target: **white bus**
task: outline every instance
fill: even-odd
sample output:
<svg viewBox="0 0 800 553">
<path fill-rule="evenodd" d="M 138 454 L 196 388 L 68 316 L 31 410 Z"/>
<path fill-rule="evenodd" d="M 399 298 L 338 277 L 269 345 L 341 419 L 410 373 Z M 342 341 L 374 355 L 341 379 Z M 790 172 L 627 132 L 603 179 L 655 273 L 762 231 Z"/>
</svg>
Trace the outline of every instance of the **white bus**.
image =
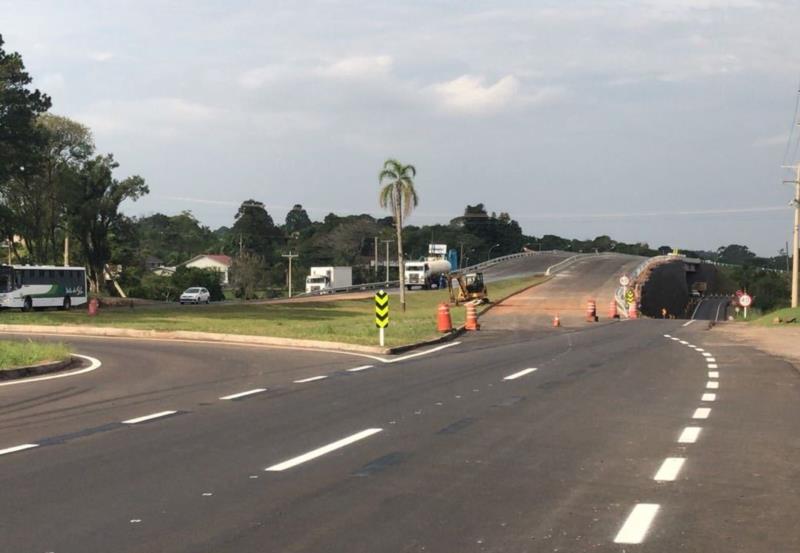
<svg viewBox="0 0 800 553">
<path fill-rule="evenodd" d="M 17 308 L 27 311 L 41 307 L 56 307 L 66 310 L 87 303 L 87 290 L 86 273 L 83 267 L 42 266 L 26 265 L 0 265 L 0 308 Z"/>
</svg>

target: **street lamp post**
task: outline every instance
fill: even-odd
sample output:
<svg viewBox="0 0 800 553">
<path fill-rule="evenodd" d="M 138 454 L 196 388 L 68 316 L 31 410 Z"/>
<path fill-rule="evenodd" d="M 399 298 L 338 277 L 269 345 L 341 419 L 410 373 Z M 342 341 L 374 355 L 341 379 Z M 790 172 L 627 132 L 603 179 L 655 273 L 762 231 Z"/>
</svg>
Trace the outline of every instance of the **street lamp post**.
<svg viewBox="0 0 800 553">
<path fill-rule="evenodd" d="M 491 253 L 493 249 L 500 246 L 500 244 L 498 243 L 490 247 L 487 257 L 487 260 L 488 262 L 491 258 Z"/>
</svg>

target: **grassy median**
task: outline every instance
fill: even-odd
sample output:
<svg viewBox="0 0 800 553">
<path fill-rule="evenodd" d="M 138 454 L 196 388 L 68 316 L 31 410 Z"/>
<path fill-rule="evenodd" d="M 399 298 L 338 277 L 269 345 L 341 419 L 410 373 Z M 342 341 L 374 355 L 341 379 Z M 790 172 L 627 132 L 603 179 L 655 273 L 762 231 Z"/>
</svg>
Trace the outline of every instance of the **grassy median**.
<svg viewBox="0 0 800 553">
<path fill-rule="evenodd" d="M 83 310 L 61 311 L 42 311 L 30 313 L 4 312 L 0 321 L 7 324 L 84 325 L 167 331 L 179 330 L 335 341 L 366 345 L 377 345 L 377 330 L 374 324 L 374 301 L 370 299 L 255 305 L 251 304 L 189 307 L 184 309 L 166 308 L 131 309 L 119 308 L 102 310 L 97 317 L 88 317 Z M 402 345 L 436 337 L 437 305 L 448 298 L 447 290 L 407 293 L 407 309 L 405 313 L 400 310 L 398 296 L 392 295 L 390 301 L 390 325 L 386 332 L 386 342 L 388 346 Z M 499 281 L 488 285 L 490 298 L 496 300 L 544 281 L 544 276 Z M 451 308 L 454 327 L 463 324 L 465 309 L 461 306 Z"/>
<path fill-rule="evenodd" d="M 0 370 L 4 370 L 35 365 L 48 362 L 62 361 L 68 358 L 70 354 L 69 348 L 61 343 L 45 343 L 29 341 L 22 341 L 0 340 Z"/>
</svg>

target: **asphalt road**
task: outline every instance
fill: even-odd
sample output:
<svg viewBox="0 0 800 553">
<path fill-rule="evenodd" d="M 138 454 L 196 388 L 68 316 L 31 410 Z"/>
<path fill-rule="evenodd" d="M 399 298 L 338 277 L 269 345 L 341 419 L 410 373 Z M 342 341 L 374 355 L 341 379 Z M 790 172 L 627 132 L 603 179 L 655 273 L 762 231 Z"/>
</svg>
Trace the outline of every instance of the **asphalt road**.
<svg viewBox="0 0 800 553">
<path fill-rule="evenodd" d="M 731 299 L 728 297 L 707 297 L 700 300 L 697 305 L 695 310 L 692 315 L 691 319 L 695 320 L 724 321 L 728 320 L 729 311 L 731 308 Z"/>
<path fill-rule="evenodd" d="M 796 551 L 800 546 L 797 454 L 800 449 L 795 422 L 800 416 L 800 380 L 789 364 L 726 341 L 697 325 L 682 327 L 682 321 L 630 321 L 569 330 L 529 332 L 498 344 L 491 332 L 471 336 L 445 350 L 388 364 L 362 357 L 283 350 L 84 338 L 71 340 L 80 351 L 104 361 L 99 370 L 71 377 L 0 387 L 0 450 L 23 444 L 40 444 L 36 448 L 0 455 L 0 551 L 62 553 L 96 551 L 136 552 L 615 551 Z M 687 426 L 701 428 L 694 443 L 678 443 Z M 268 389 L 236 400 L 218 399 L 257 388 Z M 177 413 L 132 425 L 137 418 L 167 411 Z M 643 539 L 644 546 L 614 543 Z"/>
</svg>

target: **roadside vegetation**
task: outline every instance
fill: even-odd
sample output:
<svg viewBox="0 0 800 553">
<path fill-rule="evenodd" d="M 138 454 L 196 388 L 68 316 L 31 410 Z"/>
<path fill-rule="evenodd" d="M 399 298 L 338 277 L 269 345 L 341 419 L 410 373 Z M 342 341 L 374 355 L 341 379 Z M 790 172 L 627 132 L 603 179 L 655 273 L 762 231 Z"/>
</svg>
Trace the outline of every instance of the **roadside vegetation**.
<svg viewBox="0 0 800 553">
<path fill-rule="evenodd" d="M 85 325 L 164 331 L 178 330 L 344 342 L 365 345 L 377 345 L 377 332 L 374 322 L 374 300 L 368 299 L 275 304 L 241 304 L 201 306 L 183 309 L 167 308 L 128 309 L 124 308 L 102 310 L 97 317 L 87 317 L 84 312 L 43 311 L 32 313 L 6 312 L 1 322 L 8 324 Z M 444 290 L 407 293 L 407 312 L 401 311 L 397 295 L 392 295 L 390 302 L 390 325 L 386 332 L 386 345 L 392 347 L 437 337 L 436 326 L 437 307 L 439 303 L 448 301 L 448 292 Z M 489 285 L 490 298 L 497 300 L 533 285 L 544 282 L 545 276 L 500 281 Z M 451 307 L 454 328 L 464 323 L 465 307 Z"/>
<path fill-rule="evenodd" d="M 800 326 L 800 308 L 793 308 L 787 307 L 768 312 L 760 316 L 754 317 L 750 322 L 755 325 L 762 326 Z"/>
<path fill-rule="evenodd" d="M 24 341 L 0 340 L 0 370 L 5 370 L 36 365 L 48 362 L 53 362 L 66 360 L 70 354 L 68 347 L 62 343 L 53 343 L 35 342 L 30 340 Z"/>
</svg>

